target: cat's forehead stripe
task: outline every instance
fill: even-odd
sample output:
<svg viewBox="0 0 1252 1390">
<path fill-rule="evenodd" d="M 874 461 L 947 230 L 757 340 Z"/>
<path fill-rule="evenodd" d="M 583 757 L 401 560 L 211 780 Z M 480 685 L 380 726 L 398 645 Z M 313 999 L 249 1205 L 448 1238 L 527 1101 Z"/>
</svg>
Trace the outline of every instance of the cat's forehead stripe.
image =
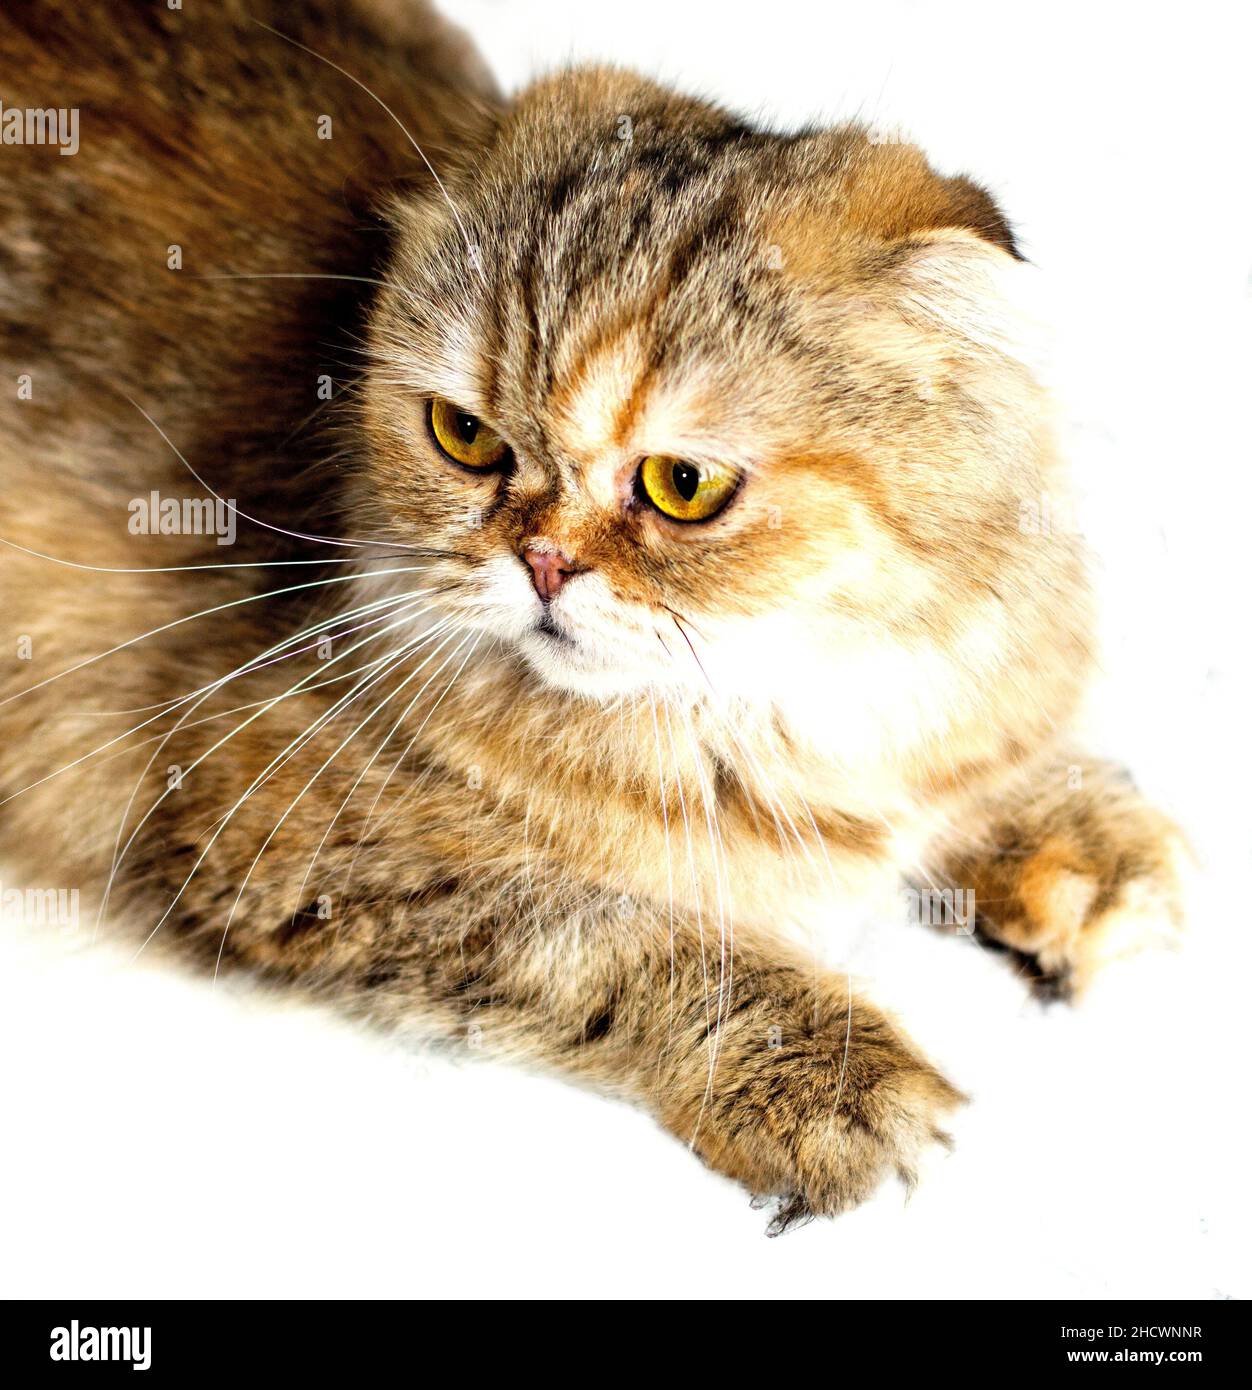
<svg viewBox="0 0 1252 1390">
<path fill-rule="evenodd" d="M 556 381 L 549 399 L 549 412 L 563 443 L 576 455 L 592 456 L 623 448 L 634 431 L 649 392 L 652 374 L 635 334 L 624 329 L 610 339 L 600 338 L 577 357 L 569 371 Z"/>
</svg>

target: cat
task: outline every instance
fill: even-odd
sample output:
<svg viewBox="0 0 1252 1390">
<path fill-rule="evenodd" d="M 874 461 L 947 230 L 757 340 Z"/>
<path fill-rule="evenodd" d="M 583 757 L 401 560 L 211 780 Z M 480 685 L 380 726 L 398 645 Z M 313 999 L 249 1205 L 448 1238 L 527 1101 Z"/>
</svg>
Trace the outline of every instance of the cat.
<svg viewBox="0 0 1252 1390">
<path fill-rule="evenodd" d="M 640 1104 L 712 1167 L 774 1204 L 771 1231 L 855 1205 L 894 1173 L 909 1181 L 964 1095 L 813 940 L 837 911 L 887 890 L 967 894 L 977 931 L 1061 994 L 1081 991 L 1105 964 L 1179 926 L 1181 835 L 1119 770 L 1077 748 L 1068 733 L 1094 665 L 1088 561 L 1073 530 L 1022 526 L 1023 507 L 1067 492 L 1048 394 L 1032 365 L 1013 287 L 1026 270 L 1008 220 L 981 185 L 935 171 L 917 147 L 852 125 L 775 134 L 629 72 L 599 66 L 555 72 L 506 101 L 461 33 L 418 0 L 166 6 L 134 1 L 93 18 L 83 6 L 24 5 L 0 35 L 0 94 L 7 109 L 79 112 L 77 153 L 29 142 L 0 151 L 1 537 L 0 854 L 27 883 L 69 886 L 141 946 L 278 981 L 397 1029 L 519 1058 Z"/>
</svg>

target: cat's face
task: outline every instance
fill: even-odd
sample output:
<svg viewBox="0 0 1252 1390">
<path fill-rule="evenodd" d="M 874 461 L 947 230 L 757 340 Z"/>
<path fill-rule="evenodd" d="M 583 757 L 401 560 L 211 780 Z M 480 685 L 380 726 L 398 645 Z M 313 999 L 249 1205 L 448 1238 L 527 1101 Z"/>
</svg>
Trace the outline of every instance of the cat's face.
<svg viewBox="0 0 1252 1390">
<path fill-rule="evenodd" d="M 582 73 L 544 82 L 520 100 L 479 162 L 448 181 L 454 211 L 438 196 L 397 206 L 398 246 L 371 330 L 372 365 L 362 400 L 372 452 L 368 487 L 388 536 L 449 552 L 434 568 L 444 609 L 511 648 L 547 685 L 602 698 L 652 687 L 762 702 L 830 681 L 868 642 L 957 633 L 959 605 L 993 577 L 1034 479 L 1034 388 L 1004 340 L 994 278 L 1014 267 L 1007 230 L 987 197 L 965 182 L 937 178 L 912 147 L 876 145 L 857 130 L 794 138 L 753 135 L 716 112 L 620 74 Z"/>
</svg>

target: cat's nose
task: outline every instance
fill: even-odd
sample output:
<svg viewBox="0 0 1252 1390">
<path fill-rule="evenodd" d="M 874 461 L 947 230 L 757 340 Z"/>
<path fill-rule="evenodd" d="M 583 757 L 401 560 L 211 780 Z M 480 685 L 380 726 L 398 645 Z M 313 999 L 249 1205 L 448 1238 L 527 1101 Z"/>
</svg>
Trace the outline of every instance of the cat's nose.
<svg viewBox="0 0 1252 1390">
<path fill-rule="evenodd" d="M 522 557 L 530 568 L 535 589 L 542 601 L 548 603 L 554 598 L 569 576 L 575 572 L 575 566 L 568 557 L 549 543 L 541 548 L 534 545 L 528 545 L 523 551 Z"/>
</svg>

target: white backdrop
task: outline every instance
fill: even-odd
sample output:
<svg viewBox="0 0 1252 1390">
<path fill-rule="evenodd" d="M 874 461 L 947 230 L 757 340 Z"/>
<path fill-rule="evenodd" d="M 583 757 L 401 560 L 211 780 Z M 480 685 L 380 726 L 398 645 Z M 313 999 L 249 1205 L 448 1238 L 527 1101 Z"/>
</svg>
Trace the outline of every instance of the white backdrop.
<svg viewBox="0 0 1252 1390">
<path fill-rule="evenodd" d="M 786 126 L 856 114 L 912 132 L 944 168 L 973 171 L 1002 199 L 1042 277 L 1056 321 L 1085 523 L 1102 558 L 1108 653 L 1089 719 L 1094 744 L 1129 761 L 1145 787 L 1184 820 L 1203 862 L 1192 935 L 1182 953 L 1129 965 L 1074 1011 L 1036 1006 L 1002 965 L 968 944 L 890 932 L 873 948 L 880 995 L 903 1003 L 910 1028 L 976 1101 L 957 1123 L 957 1151 L 935 1161 L 908 1205 L 894 1187 L 854 1214 L 770 1241 L 740 1190 L 710 1174 L 642 1115 L 563 1085 L 496 1066 L 409 1055 L 327 1014 L 7 925 L 0 932 L 0 1189 L 6 1214 L 0 1249 L 0 1294 L 126 1296 L 602 1295 L 888 1297 L 1247 1296 L 1247 887 L 1252 861 L 1248 806 L 1248 393 L 1252 244 L 1247 39 L 1235 6 L 726 3 L 443 0 L 474 34 L 507 86 L 571 57 L 618 60 Z"/>
</svg>

